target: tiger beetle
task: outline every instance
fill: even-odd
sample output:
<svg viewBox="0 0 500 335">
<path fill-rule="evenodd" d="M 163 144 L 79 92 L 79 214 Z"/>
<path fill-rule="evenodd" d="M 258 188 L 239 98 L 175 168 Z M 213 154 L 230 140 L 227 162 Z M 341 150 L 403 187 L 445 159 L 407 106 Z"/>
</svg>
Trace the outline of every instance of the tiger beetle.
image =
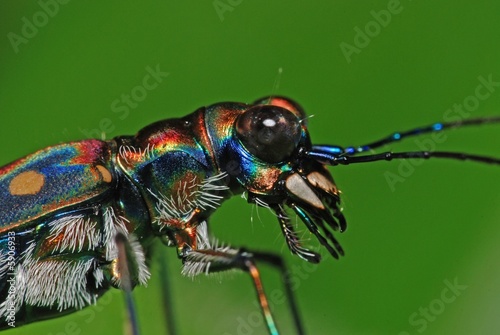
<svg viewBox="0 0 500 335">
<path fill-rule="evenodd" d="M 460 127 L 500 122 L 500 116 L 471 119 L 448 123 L 439 123 L 394 134 L 366 145 L 346 147 L 327 145 L 312 145 L 308 131 L 306 114 L 298 104 L 286 97 L 272 96 L 260 99 L 251 104 L 226 102 L 203 107 L 184 117 L 156 122 L 142 129 L 134 136 L 120 136 L 108 141 L 90 139 L 48 147 L 0 168 L 0 328 L 7 328 L 67 314 L 92 304 L 111 287 L 125 290 L 132 332 L 139 333 L 130 291 L 137 285 L 145 285 L 150 276 L 148 266 L 152 244 L 156 238 L 175 248 L 183 266 L 182 273 L 189 277 L 234 269 L 246 271 L 252 278 L 269 334 L 280 334 L 271 313 L 256 262 L 268 263 L 280 270 L 298 335 L 304 332 L 284 263 L 278 255 L 232 247 L 218 242 L 208 235 L 208 219 L 224 200 L 238 194 L 245 194 L 248 202 L 273 210 L 290 251 L 307 262 L 320 263 L 320 253 L 305 248 L 288 213 L 294 213 L 335 259 L 345 254 L 333 233 L 346 231 L 346 221 L 340 207 L 340 193 L 327 167 L 385 160 L 434 157 L 500 164 L 500 159 L 470 154 L 437 151 L 366 153 L 382 146 L 408 137 Z"/>
</svg>

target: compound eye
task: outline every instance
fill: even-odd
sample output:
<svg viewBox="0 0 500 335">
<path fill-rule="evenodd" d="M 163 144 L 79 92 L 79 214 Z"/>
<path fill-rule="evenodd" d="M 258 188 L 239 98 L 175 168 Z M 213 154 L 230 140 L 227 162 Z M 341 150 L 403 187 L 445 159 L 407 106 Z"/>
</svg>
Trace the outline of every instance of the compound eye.
<svg viewBox="0 0 500 335">
<path fill-rule="evenodd" d="M 265 105 L 258 105 L 250 108 L 238 117 L 236 121 L 236 133 L 238 138 L 249 152 L 258 158 L 269 163 L 277 163 L 283 161 L 293 153 L 299 143 L 301 136 L 301 127 L 299 118 L 291 112 L 286 109 L 277 106 Z"/>
<path fill-rule="evenodd" d="M 302 107 L 298 103 L 291 99 L 286 97 L 273 95 L 273 96 L 264 97 L 257 100 L 252 105 L 269 105 L 278 106 L 284 108 L 288 110 L 294 114 L 302 120 L 302 125 L 306 119 L 306 114 Z"/>
</svg>

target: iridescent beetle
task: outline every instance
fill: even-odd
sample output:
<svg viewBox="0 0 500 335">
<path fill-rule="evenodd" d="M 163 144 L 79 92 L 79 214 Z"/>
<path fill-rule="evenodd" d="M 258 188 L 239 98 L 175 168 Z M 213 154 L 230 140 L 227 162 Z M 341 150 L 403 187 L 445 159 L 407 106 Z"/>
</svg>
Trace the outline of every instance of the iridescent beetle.
<svg viewBox="0 0 500 335">
<path fill-rule="evenodd" d="M 267 253 L 247 251 L 216 243 L 208 236 L 207 220 L 223 201 L 236 194 L 246 193 L 249 202 L 269 208 L 275 213 L 290 251 L 308 262 L 318 263 L 321 255 L 304 247 L 295 231 L 287 212 L 294 212 L 334 258 L 344 253 L 332 232 L 346 230 L 346 221 L 340 209 L 339 192 L 326 166 L 406 158 L 424 158 L 435 157 L 472 160 L 487 163 L 500 164 L 500 159 L 459 153 L 439 152 L 412 152 L 357 155 L 409 136 L 461 126 L 500 122 L 500 117 L 475 119 L 452 123 L 438 123 L 391 136 L 364 146 L 343 148 L 329 145 L 312 145 L 307 130 L 306 115 L 298 104 L 284 97 L 265 97 L 250 105 L 239 103 L 221 103 L 199 109 L 186 117 L 161 121 L 145 127 L 134 136 L 122 136 L 109 141 L 87 140 L 52 146 L 0 168 L 0 328 L 7 328 L 14 319 L 16 326 L 42 319 L 56 317 L 92 304 L 111 287 L 124 288 L 128 293 L 135 285 L 147 283 L 150 274 L 148 268 L 149 249 L 156 236 L 175 248 L 183 264 L 183 273 L 189 276 L 237 268 L 247 271 L 252 277 L 270 334 L 278 334 L 255 263 L 262 260 L 281 268 L 298 334 L 304 333 L 280 257 Z"/>
</svg>

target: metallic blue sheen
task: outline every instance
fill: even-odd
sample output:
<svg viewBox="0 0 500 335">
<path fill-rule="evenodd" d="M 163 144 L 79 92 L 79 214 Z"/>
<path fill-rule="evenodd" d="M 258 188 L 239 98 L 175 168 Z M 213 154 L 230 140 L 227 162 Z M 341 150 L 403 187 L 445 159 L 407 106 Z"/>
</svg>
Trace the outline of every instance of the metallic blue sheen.
<svg viewBox="0 0 500 335">
<path fill-rule="evenodd" d="M 401 134 L 399 133 L 395 133 L 391 136 L 393 140 L 400 140 L 401 138 Z"/>
<path fill-rule="evenodd" d="M 432 129 L 435 131 L 439 131 L 443 129 L 443 124 L 441 123 L 437 123 L 433 125 L 432 124 Z"/>
</svg>

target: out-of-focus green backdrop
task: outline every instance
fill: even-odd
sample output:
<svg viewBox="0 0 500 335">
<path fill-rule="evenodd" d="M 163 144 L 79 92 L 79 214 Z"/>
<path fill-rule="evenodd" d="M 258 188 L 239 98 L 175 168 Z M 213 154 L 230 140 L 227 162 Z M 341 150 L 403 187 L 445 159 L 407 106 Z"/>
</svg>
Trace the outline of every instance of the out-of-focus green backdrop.
<svg viewBox="0 0 500 335">
<path fill-rule="evenodd" d="M 4 1 L 0 1 L 0 166 L 45 146 L 78 139 L 129 134 L 156 120 L 184 115 L 203 105 L 227 100 L 249 102 L 263 95 L 278 94 L 294 97 L 311 114 L 310 129 L 314 142 L 347 145 L 363 144 L 395 131 L 444 120 L 500 114 L 500 3 L 495 1 L 458 2 L 409 0 L 373 1 L 257 1 L 229 0 L 205 1 Z M 212 230 L 219 239 L 238 246 L 283 253 L 299 285 L 296 293 L 308 334 L 498 334 L 500 323 L 500 246 L 500 168 L 474 163 L 436 160 L 424 162 L 384 162 L 331 169 L 344 196 L 344 208 L 350 227 L 340 238 L 347 256 L 336 262 L 323 251 L 325 261 L 313 268 L 288 253 L 274 217 L 261 208 L 258 213 L 241 198 L 227 202 L 212 218 Z M 266 334 L 258 313 L 250 280 L 243 274 L 232 274 L 217 278 L 183 279 L 179 273 L 181 266 L 173 249 L 165 248 L 179 334 Z M 83 334 L 122 334 L 124 313 L 122 295 L 115 289 L 95 306 L 80 313 L 15 329 L 4 334 L 70 335 Z M 388 146 L 384 150 L 420 150 L 423 145 L 426 149 L 453 150 L 500 156 L 500 125 L 449 131 L 445 140 L 428 136 Z M 155 261 L 150 286 L 134 290 L 142 334 L 165 334 L 158 288 L 158 267 Z M 292 322 L 284 301 L 273 299 L 281 334 L 293 334 Z M 282 289 L 275 271 L 263 267 L 263 277 L 268 292 Z M 152 70 L 161 72 L 145 91 L 142 87 L 145 76 Z M 299 222 L 303 237 L 312 239 Z"/>
</svg>

